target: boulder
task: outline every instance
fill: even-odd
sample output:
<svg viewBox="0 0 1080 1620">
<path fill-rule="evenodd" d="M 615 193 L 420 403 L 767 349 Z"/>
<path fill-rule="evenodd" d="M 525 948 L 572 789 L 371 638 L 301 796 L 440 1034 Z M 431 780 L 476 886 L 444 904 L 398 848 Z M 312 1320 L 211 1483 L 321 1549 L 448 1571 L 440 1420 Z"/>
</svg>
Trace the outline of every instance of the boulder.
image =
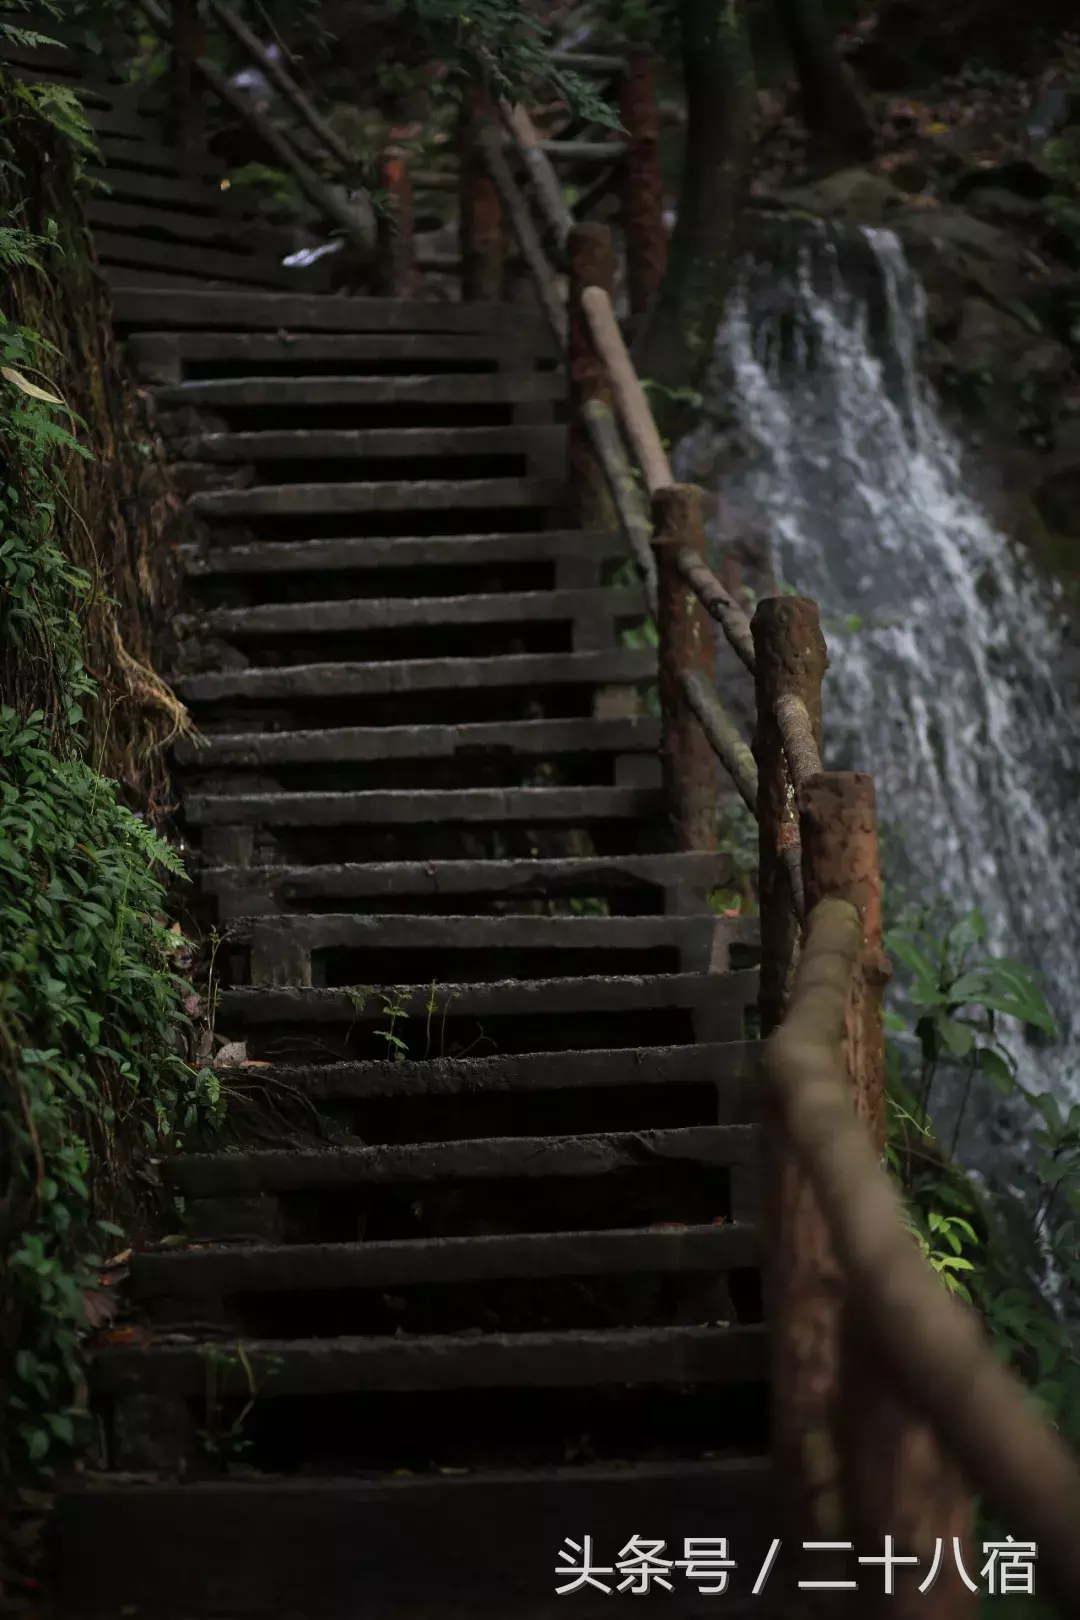
<svg viewBox="0 0 1080 1620">
<path fill-rule="evenodd" d="M 853 225 L 879 226 L 904 206 L 905 196 L 888 177 L 859 167 L 834 172 L 815 183 L 784 193 L 782 199 L 785 206 L 802 212 Z"/>
</svg>

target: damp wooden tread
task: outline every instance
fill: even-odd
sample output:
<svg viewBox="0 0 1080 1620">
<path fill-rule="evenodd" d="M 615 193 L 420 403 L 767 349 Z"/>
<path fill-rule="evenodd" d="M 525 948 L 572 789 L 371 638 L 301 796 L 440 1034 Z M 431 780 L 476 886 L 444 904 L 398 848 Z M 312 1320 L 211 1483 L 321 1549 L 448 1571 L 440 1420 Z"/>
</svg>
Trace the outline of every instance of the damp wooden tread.
<svg viewBox="0 0 1080 1620">
<path fill-rule="evenodd" d="M 707 892 L 733 884 L 738 876 L 737 864 L 729 853 L 686 852 L 615 857 L 567 857 L 548 859 L 382 861 L 280 866 L 205 866 L 200 873 L 200 887 L 231 915 L 266 914 L 326 897 L 375 902 L 381 897 L 493 896 L 505 900 L 594 896 L 607 898 L 652 891 L 668 896 L 677 907 L 708 910 Z"/>
<path fill-rule="evenodd" d="M 554 1572 L 560 1540 L 585 1524 L 599 1554 L 618 1553 L 634 1531 L 667 1540 L 670 1557 L 681 1556 L 684 1536 L 728 1535 L 738 1567 L 723 1601 L 725 1615 L 761 1616 L 762 1600 L 749 1594 L 776 1530 L 779 1508 L 766 1459 L 736 1454 L 653 1461 L 577 1462 L 551 1467 L 521 1467 L 348 1475 L 130 1482 L 83 1474 L 60 1500 L 55 1514 L 60 1611 L 72 1620 L 113 1620 L 125 1611 L 154 1616 L 154 1620 L 188 1620 L 205 1613 L 208 1592 L 216 1614 L 234 1620 L 356 1620 L 359 1591 L 366 1620 L 438 1615 L 444 1620 L 503 1620 L 507 1613 L 542 1620 L 593 1613 L 603 1593 L 556 1596 Z M 696 1588 L 679 1586 L 662 1597 L 675 1620 L 703 1612 Z M 499 1556 L 477 1558 L 478 1525 Z M 192 1548 L 221 1550 L 212 1565 Z M 684 1589 L 696 1603 L 684 1608 Z"/>
<path fill-rule="evenodd" d="M 131 1263 L 131 1287 L 137 1300 L 165 1296 L 172 1300 L 244 1292 L 282 1292 L 415 1286 L 423 1284 L 530 1278 L 603 1276 L 629 1272 L 669 1273 L 720 1270 L 753 1265 L 759 1258 L 759 1233 L 753 1224 L 727 1223 L 657 1229 L 513 1234 L 349 1243 L 216 1245 L 135 1254 Z"/>
<path fill-rule="evenodd" d="M 542 446 L 560 446 L 564 438 L 563 429 L 534 426 L 467 426 L 444 428 L 302 429 L 207 433 L 181 441 L 179 448 L 184 459 L 213 462 L 272 463 L 301 460 L 420 459 L 435 457 L 520 457 Z"/>
<path fill-rule="evenodd" d="M 659 721 L 646 715 L 620 719 L 531 720 L 448 725 L 356 727 L 303 731 L 260 731 L 214 733 L 180 741 L 173 750 L 177 763 L 206 769 L 233 766 L 409 759 L 436 759 L 494 754 L 547 755 L 562 754 L 656 752 L 660 738 Z"/>
<path fill-rule="evenodd" d="M 666 804 L 659 789 L 628 787 L 592 787 L 570 788 L 514 787 L 451 790 L 425 789 L 245 793 L 191 794 L 185 800 L 185 816 L 191 826 L 326 827 L 375 824 L 430 825 L 437 823 L 585 823 L 614 819 L 647 819 L 661 815 Z"/>
<path fill-rule="evenodd" d="M 499 405 L 561 401 L 565 396 L 565 381 L 560 375 L 521 371 L 517 373 L 471 373 L 391 376 L 379 375 L 357 376 L 311 375 L 196 380 L 161 386 L 156 390 L 157 401 L 164 408 L 187 405 L 212 409 L 408 404 L 423 405 Z"/>
<path fill-rule="evenodd" d="M 616 618 L 640 617 L 645 609 L 645 595 L 640 589 L 589 588 L 545 591 L 506 591 L 472 595 L 259 604 L 238 608 L 212 609 L 200 617 L 209 630 L 227 637 L 265 634 L 310 633 L 436 625 L 482 625 L 491 623 L 563 620 L 601 612 Z"/>
<path fill-rule="evenodd" d="M 626 557 L 623 540 L 610 532 L 556 530 L 396 537 L 391 536 L 244 542 L 200 550 L 189 549 L 182 556 L 188 573 L 214 575 L 366 570 L 384 568 L 470 566 L 501 562 L 527 562 L 586 557 L 598 561 Z"/>
<path fill-rule="evenodd" d="M 736 1015 L 755 1001 L 759 977 L 755 969 L 741 969 L 722 974 L 596 975 L 438 985 L 439 1006 L 452 1010 L 454 1016 L 518 1016 L 524 1014 L 555 1014 L 707 1009 Z M 222 1015 L 246 1026 L 295 1023 L 352 1024 L 385 1019 L 382 1002 L 373 998 L 364 1003 L 344 989 L 301 987 L 260 988 L 241 986 L 221 989 L 217 1003 Z M 394 984 L 402 1017 L 426 1018 L 432 987 L 428 984 Z"/>
<path fill-rule="evenodd" d="M 242 489 L 198 492 L 189 497 L 189 508 L 207 518 L 248 518 L 259 516 L 438 510 L 448 508 L 469 508 L 562 507 L 566 500 L 566 484 L 559 479 L 521 478 L 390 480 L 367 482 L 265 485 Z"/>
<path fill-rule="evenodd" d="M 355 663 L 301 664 L 278 668 L 254 667 L 175 677 L 171 683 L 183 698 L 196 702 L 235 697 L 295 699 L 336 695 L 361 695 L 446 689 L 461 691 L 486 688 L 582 685 L 639 684 L 656 677 L 657 658 L 652 648 L 621 648 L 594 653 L 514 654 L 484 658 L 425 659 Z"/>
<path fill-rule="evenodd" d="M 760 933 L 757 917 L 720 918 L 709 915 L 656 917 L 468 915 L 358 914 L 348 911 L 240 921 L 229 930 L 232 941 L 252 940 L 268 950 L 276 939 L 291 950 L 335 947 L 438 950 L 581 949 L 637 950 L 669 946 L 704 959 L 704 971 L 709 969 L 710 959 L 735 943 L 756 946 Z"/>
<path fill-rule="evenodd" d="M 550 1053 L 501 1054 L 487 1058 L 383 1059 L 310 1064 L 274 1063 L 255 1077 L 268 1073 L 282 1085 L 313 1100 L 354 1101 L 387 1098 L 600 1089 L 704 1083 L 718 1086 L 718 1123 L 756 1123 L 759 1110 L 757 1076 L 760 1048 L 758 1042 L 702 1042 L 692 1046 L 598 1049 L 560 1052 L 556 1061 Z M 244 1084 L 245 1070 L 215 1065 L 222 1077 L 238 1087 Z"/>
<path fill-rule="evenodd" d="M 510 333 L 517 339 L 543 330 L 541 318 L 512 306 L 485 302 L 457 303 L 428 302 L 368 297 L 338 297 L 289 292 L 240 293 L 225 289 L 129 289 L 119 289 L 114 296 L 114 317 L 119 327 L 131 329 L 180 330 L 272 331 L 377 333 L 396 332 Z"/>
<path fill-rule="evenodd" d="M 456 362 L 505 366 L 508 356 L 505 332 L 493 330 L 349 331 L 320 332 L 282 328 L 276 331 L 151 330 L 134 333 L 127 341 L 128 352 L 135 361 L 166 356 L 190 364 L 276 364 L 331 363 L 337 368 L 356 362 L 389 362 L 401 364 L 415 361 Z M 534 339 L 533 352 L 540 359 L 549 352 L 542 333 L 526 316 L 522 335 Z"/>
<path fill-rule="evenodd" d="M 600 1331 L 493 1333 L 481 1336 L 449 1335 L 250 1341 L 243 1346 L 254 1377 L 262 1383 L 260 1399 L 380 1390 L 388 1391 L 621 1386 L 632 1384 L 756 1383 L 765 1376 L 767 1357 L 763 1330 L 756 1326 L 704 1325 Z M 206 1355 L 200 1343 L 123 1344 L 99 1350 L 88 1367 L 91 1388 L 99 1397 L 134 1388 L 192 1397 L 206 1389 Z"/>
</svg>

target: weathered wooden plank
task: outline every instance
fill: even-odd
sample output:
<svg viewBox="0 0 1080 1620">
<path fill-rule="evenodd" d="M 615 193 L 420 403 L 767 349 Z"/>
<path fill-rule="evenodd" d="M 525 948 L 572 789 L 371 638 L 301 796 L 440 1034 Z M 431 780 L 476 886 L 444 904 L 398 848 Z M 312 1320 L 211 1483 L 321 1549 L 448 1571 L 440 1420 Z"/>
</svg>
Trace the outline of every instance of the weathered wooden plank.
<svg viewBox="0 0 1080 1620">
<path fill-rule="evenodd" d="M 656 677 L 656 655 L 652 648 L 622 648 L 596 653 L 525 654 L 491 658 L 411 660 L 375 663 L 332 663 L 232 670 L 173 678 L 172 684 L 185 699 L 198 702 L 231 697 L 270 699 L 424 691 L 447 688 L 469 690 L 524 686 L 638 684 Z"/>
<path fill-rule="evenodd" d="M 553 530 L 536 532 L 301 540 L 297 542 L 255 542 L 212 549 L 204 555 L 189 552 L 183 561 L 191 574 L 232 574 L 350 570 L 381 568 L 468 566 L 497 562 L 553 560 L 581 556 L 598 562 L 625 556 L 625 544 L 620 535 L 596 531 Z"/>
<path fill-rule="evenodd" d="M 133 1612 L 160 1620 L 190 1620 L 205 1608 L 210 1568 L 216 1608 L 233 1620 L 314 1614 L 322 1620 L 356 1620 L 360 1592 L 364 1620 L 439 1616 L 441 1620 L 562 1620 L 595 1614 L 601 1592 L 555 1595 L 554 1552 L 569 1526 L 588 1525 L 596 1549 L 622 1549 L 630 1525 L 645 1525 L 679 1557 L 686 1536 L 727 1536 L 737 1565 L 721 1610 L 728 1620 L 757 1620 L 764 1606 L 749 1594 L 779 1524 L 773 1481 L 762 1459 L 726 1455 L 722 1458 L 488 1470 L 449 1475 L 435 1471 L 404 1477 L 264 1476 L 128 1483 L 90 1474 L 73 1494 L 61 1495 L 55 1514 L 58 1608 L 67 1620 L 92 1620 Z M 683 1620 L 683 1593 L 701 1614 L 716 1599 L 702 1598 L 680 1575 L 667 1609 Z M 477 1557 L 477 1527 L 482 1525 L 487 1556 Z"/>
<path fill-rule="evenodd" d="M 192 826 L 254 825 L 262 827 L 281 826 L 416 825 L 446 823 L 594 822 L 599 821 L 649 819 L 661 815 L 665 802 L 661 791 L 631 787 L 588 787 L 580 788 L 519 788 L 283 793 L 211 795 L 191 794 L 185 800 L 185 817 Z"/>
<path fill-rule="evenodd" d="M 285 234 L 273 231 L 223 210 L 208 218 L 189 212 L 177 212 L 168 208 L 129 203 L 92 195 L 86 203 L 86 216 L 94 229 L 114 230 L 141 238 L 158 237 L 170 243 L 208 244 L 249 259 L 261 252 L 269 256 L 280 248 L 282 256 L 287 251 Z"/>
<path fill-rule="evenodd" d="M 167 1161 L 168 1183 L 189 1198 L 249 1196 L 382 1185 L 499 1180 L 576 1179 L 621 1175 L 631 1171 L 681 1166 L 690 1174 L 698 1169 L 759 1162 L 760 1128 L 752 1125 L 708 1125 L 665 1130 L 562 1136 L 473 1138 L 460 1141 L 311 1150 L 265 1150 L 188 1154 Z"/>
<path fill-rule="evenodd" d="M 634 1384 L 703 1384 L 759 1382 L 766 1373 L 766 1345 L 761 1327 L 679 1327 L 560 1333 L 491 1334 L 480 1337 L 453 1336 L 246 1342 L 245 1352 L 263 1400 L 286 1396 L 357 1392 L 516 1387 L 585 1387 Z M 206 1359 L 199 1345 L 159 1345 L 151 1346 L 120 1345 L 97 1352 L 90 1366 L 91 1387 L 98 1396 L 134 1388 L 192 1397 L 206 1389 Z"/>
<path fill-rule="evenodd" d="M 229 931 L 237 943 L 249 939 L 265 951 L 272 951 L 276 941 L 294 949 L 359 948 L 386 950 L 576 950 L 637 951 L 667 947 L 705 955 L 706 963 L 715 941 L 735 939 L 747 943 L 757 940 L 758 926 L 755 918 L 722 918 L 709 915 L 632 917 L 608 916 L 435 916 L 368 913 L 327 913 L 258 919 Z"/>
<path fill-rule="evenodd" d="M 565 504 L 566 486 L 559 479 L 522 478 L 382 480 L 371 482 L 288 484 L 197 492 L 189 498 L 188 506 L 205 518 L 238 518 L 265 515 L 327 514 L 457 509 L 468 510 L 503 509 L 521 507 L 558 508 Z"/>
<path fill-rule="evenodd" d="M 562 376 L 524 371 L 516 374 L 506 373 L 417 376 L 294 376 L 239 379 L 208 379 L 168 385 L 155 391 L 161 406 L 192 405 L 218 409 L 230 407 L 301 407 L 363 404 L 507 404 L 560 401 L 566 391 Z"/>
<path fill-rule="evenodd" d="M 298 293 L 265 293 L 258 297 L 226 290 L 191 291 L 175 298 L 140 290 L 114 302 L 114 312 L 119 325 L 167 330 L 229 328 L 240 331 L 256 329 L 337 332 L 486 332 L 511 329 L 510 322 L 521 320 L 521 312 L 502 305 L 430 303 L 367 297 L 319 297 Z"/>
<path fill-rule="evenodd" d="M 340 601 L 263 604 L 249 607 L 213 609 L 199 617 L 210 629 L 224 636 L 330 632 L 376 628 L 389 629 L 422 626 L 562 621 L 599 613 L 626 619 L 645 612 L 644 595 L 639 589 L 602 588 L 515 592 L 450 597 L 368 598 Z M 456 505 L 452 500 L 441 504 Z"/>
<path fill-rule="evenodd" d="M 128 236 L 109 230 L 98 229 L 93 233 L 99 259 L 104 263 L 154 268 L 248 283 L 254 286 L 269 287 L 295 278 L 295 273 L 287 270 L 274 258 L 238 252 L 229 252 L 200 246 L 187 248 L 177 243 L 152 241 L 148 238 Z"/>
<path fill-rule="evenodd" d="M 566 437 L 564 428 L 539 426 L 345 429 L 306 429 L 208 433 L 185 441 L 176 447 L 181 459 L 222 463 L 243 462 L 272 463 L 301 460 L 422 459 L 437 457 L 476 457 L 542 455 L 560 446 Z M 349 339 L 326 338 L 324 343 L 345 345 Z M 430 362 L 431 354 L 424 354 L 423 362 Z"/>
<path fill-rule="evenodd" d="M 482 1058 L 392 1059 L 311 1064 L 274 1064 L 272 1076 L 313 1100 L 358 1101 L 381 1097 L 416 1097 L 608 1089 L 628 1087 L 712 1084 L 718 1088 L 718 1124 L 759 1123 L 760 1089 L 757 1076 L 761 1045 L 753 1042 L 712 1042 L 686 1046 L 574 1050 L 557 1053 L 504 1054 Z M 219 1073 L 242 1085 L 244 1072 L 219 1066 Z"/>
<path fill-rule="evenodd" d="M 574 753 L 651 752 L 659 745 L 659 722 L 651 716 L 612 720 L 590 718 L 393 727 L 351 727 L 314 731 L 233 733 L 178 740 L 173 753 L 178 763 L 210 768 L 225 766 L 253 767 L 282 764 L 476 756 L 509 753 L 531 756 Z"/>
<path fill-rule="evenodd" d="M 523 1234 L 357 1243 L 268 1245 L 145 1252 L 132 1255 L 131 1290 L 140 1301 L 163 1295 L 175 1300 L 227 1294 L 398 1287 L 508 1279 L 615 1275 L 623 1273 L 680 1273 L 754 1265 L 758 1257 L 759 1235 L 756 1227 L 744 1223 L 650 1230 Z"/>
<path fill-rule="evenodd" d="M 256 366 L 263 361 L 327 361 L 338 363 L 360 360 L 401 362 L 410 360 L 483 362 L 505 360 L 505 341 L 502 334 L 465 332 L 387 332 L 323 334 L 283 330 L 279 332 L 188 332 L 152 334 L 156 339 L 168 335 L 179 357 L 192 361 L 249 362 Z M 539 356 L 548 352 L 539 330 L 535 347 Z"/>
<path fill-rule="evenodd" d="M 614 895 L 652 886 L 673 891 L 701 892 L 733 884 L 738 873 L 734 858 L 727 853 L 694 851 L 655 855 L 587 858 L 373 862 L 297 867 L 205 868 L 199 878 L 205 893 L 229 897 L 240 913 L 262 895 L 274 895 L 284 904 L 333 896 L 355 900 L 394 895 L 499 895 L 511 898 L 584 896 L 591 894 Z"/>
<path fill-rule="evenodd" d="M 698 1010 L 710 1005 L 734 1010 L 752 1004 L 757 991 L 758 970 L 742 970 L 719 975 L 689 974 L 638 976 L 555 978 L 535 981 L 509 980 L 498 983 L 438 985 L 439 1006 L 452 1007 L 454 1016 L 504 1016 L 643 1011 L 662 1009 Z M 381 998 L 360 1001 L 347 991 L 281 987 L 270 989 L 241 988 L 221 990 L 219 1004 L 222 1017 L 246 1024 L 369 1022 L 386 1017 Z M 426 1017 L 431 995 L 431 984 L 394 986 L 402 1017 Z"/>
</svg>

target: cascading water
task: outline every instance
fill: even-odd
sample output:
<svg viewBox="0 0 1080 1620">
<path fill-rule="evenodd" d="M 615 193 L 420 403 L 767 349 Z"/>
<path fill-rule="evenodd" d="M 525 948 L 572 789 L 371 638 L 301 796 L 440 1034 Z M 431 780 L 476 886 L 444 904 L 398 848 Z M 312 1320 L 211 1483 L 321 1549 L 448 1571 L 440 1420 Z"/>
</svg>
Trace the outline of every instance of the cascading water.
<svg viewBox="0 0 1080 1620">
<path fill-rule="evenodd" d="M 943 900 L 955 914 L 978 907 L 986 914 L 989 946 L 1038 970 L 1060 1034 L 1051 1048 L 1013 1042 L 1025 1085 L 1054 1089 L 1061 1099 L 1080 1097 L 1080 869 L 1075 808 L 1080 787 L 1080 693 L 1064 669 L 1062 620 L 1051 589 L 1035 579 L 966 486 L 960 451 L 917 367 L 923 298 L 896 236 L 865 231 L 856 251 L 823 231 L 803 234 L 790 271 L 764 260 L 749 265 L 729 311 L 702 420 L 676 452 L 677 476 L 700 480 L 706 465 L 727 506 L 766 529 L 778 579 L 819 602 L 831 655 L 825 693 L 828 766 L 870 770 L 876 777 L 887 877 L 921 901 Z"/>
</svg>

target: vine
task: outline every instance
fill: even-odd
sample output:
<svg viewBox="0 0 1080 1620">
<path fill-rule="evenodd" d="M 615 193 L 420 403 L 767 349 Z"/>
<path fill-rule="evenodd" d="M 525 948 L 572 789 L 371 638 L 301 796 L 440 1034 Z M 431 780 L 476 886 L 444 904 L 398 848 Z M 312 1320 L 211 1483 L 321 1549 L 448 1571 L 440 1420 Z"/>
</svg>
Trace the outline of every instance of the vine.
<svg viewBox="0 0 1080 1620">
<path fill-rule="evenodd" d="M 147 815 L 127 806 L 110 768 L 122 767 L 126 794 L 162 783 L 161 744 L 185 717 L 146 659 L 140 615 L 150 587 L 131 568 L 131 546 L 148 538 L 156 518 L 127 471 L 137 461 L 118 372 L 100 325 L 70 351 L 46 340 L 38 325 L 64 339 L 71 309 L 93 320 L 103 295 L 89 275 L 77 202 L 62 219 L 45 210 L 50 186 L 72 187 L 90 139 L 75 97 L 49 87 L 0 84 L 0 265 L 6 284 L 0 325 L 0 1500 L 12 1518 L 0 1523 L 0 1600 L 28 1580 L 25 1557 L 11 1538 L 16 1514 L 33 1506 L 35 1488 L 90 1438 L 79 1356 L 104 1249 L 164 1213 L 158 1163 L 186 1131 L 216 1121 L 223 1106 L 215 1075 L 190 1064 L 180 930 L 166 920 L 166 882 L 183 879 L 183 865 Z M 79 416 L 65 381 L 80 375 L 94 415 Z"/>
</svg>

